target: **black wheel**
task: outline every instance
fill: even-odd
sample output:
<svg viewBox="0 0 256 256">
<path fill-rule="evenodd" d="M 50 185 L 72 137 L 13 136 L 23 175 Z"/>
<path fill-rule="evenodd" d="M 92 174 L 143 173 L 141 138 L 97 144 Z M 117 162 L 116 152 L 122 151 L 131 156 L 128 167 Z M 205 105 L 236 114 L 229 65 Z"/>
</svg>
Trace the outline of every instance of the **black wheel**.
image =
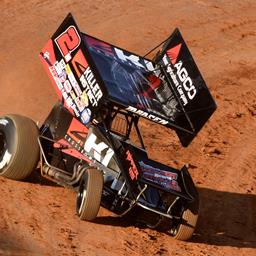
<svg viewBox="0 0 256 256">
<path fill-rule="evenodd" d="M 8 115 L 0 118 L 0 176 L 16 180 L 22 180 L 28 177 L 35 168 L 38 163 L 39 159 L 39 145 L 37 140 L 38 136 L 38 129 L 35 123 L 30 119 L 26 117 L 18 115 Z"/>
<path fill-rule="evenodd" d="M 173 221 L 173 225 L 170 231 L 171 234 L 175 239 L 184 241 L 190 239 L 194 232 L 196 226 L 199 213 L 199 196 L 197 195 L 193 202 L 189 202 L 184 205 L 179 205 L 178 207 L 180 212 L 179 216 L 180 215 L 177 219 Z"/>
<path fill-rule="evenodd" d="M 77 203 L 76 207 L 77 213 L 80 219 L 90 221 L 94 220 L 97 216 L 100 207 L 102 191 L 103 189 L 103 175 L 101 171 L 93 168 L 89 169 L 87 169 L 81 180 L 78 193 L 77 196 Z"/>
</svg>

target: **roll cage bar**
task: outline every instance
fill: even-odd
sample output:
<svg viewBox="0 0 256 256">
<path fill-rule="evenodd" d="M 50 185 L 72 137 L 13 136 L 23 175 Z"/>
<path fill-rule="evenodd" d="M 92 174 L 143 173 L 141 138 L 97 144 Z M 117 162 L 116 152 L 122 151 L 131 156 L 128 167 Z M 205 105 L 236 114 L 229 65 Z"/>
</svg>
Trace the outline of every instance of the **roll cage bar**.
<svg viewBox="0 0 256 256">
<path fill-rule="evenodd" d="M 145 145 L 139 128 L 138 125 L 140 117 L 129 112 L 120 107 L 106 105 L 105 111 L 99 111 L 98 115 L 95 122 L 101 123 L 105 131 L 112 133 L 120 137 L 125 141 L 130 139 L 131 132 L 133 127 L 135 128 L 136 135 L 139 140 L 140 146 L 144 151 L 145 149 Z M 100 122 L 97 119 L 101 120 Z"/>
</svg>

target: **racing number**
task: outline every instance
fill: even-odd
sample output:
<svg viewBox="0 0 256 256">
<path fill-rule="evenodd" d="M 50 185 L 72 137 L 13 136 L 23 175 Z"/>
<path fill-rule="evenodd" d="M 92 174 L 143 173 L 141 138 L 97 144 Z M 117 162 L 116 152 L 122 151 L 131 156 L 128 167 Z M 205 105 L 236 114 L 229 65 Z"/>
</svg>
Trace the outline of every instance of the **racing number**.
<svg viewBox="0 0 256 256">
<path fill-rule="evenodd" d="M 73 52 L 79 45 L 81 41 L 81 39 L 75 27 L 73 26 L 69 26 L 64 32 L 55 39 L 55 43 L 56 43 L 63 57 L 65 58 L 66 62 L 70 61 L 71 57 L 71 52 Z"/>
</svg>

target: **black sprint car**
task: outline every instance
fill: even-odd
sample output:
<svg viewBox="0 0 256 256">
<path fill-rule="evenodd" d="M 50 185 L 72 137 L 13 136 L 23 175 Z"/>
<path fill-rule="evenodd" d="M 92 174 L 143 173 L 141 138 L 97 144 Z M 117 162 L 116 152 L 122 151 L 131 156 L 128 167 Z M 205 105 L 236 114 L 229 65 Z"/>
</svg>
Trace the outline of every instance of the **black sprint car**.
<svg viewBox="0 0 256 256">
<path fill-rule="evenodd" d="M 216 105 L 178 29 L 165 41 L 161 49 L 152 60 L 127 51 L 81 32 L 70 13 L 52 37 L 46 44 L 39 56 L 50 78 L 59 97 L 59 102 L 55 105 L 43 124 L 39 127 L 29 118 L 18 115 L 7 115 L 0 118 L 0 175 L 9 178 L 17 180 L 25 179 L 40 163 L 41 175 L 61 185 L 77 191 L 76 212 L 81 219 L 91 221 L 95 219 L 99 210 L 100 204 L 121 216 L 126 214 L 136 206 L 142 208 L 153 216 L 150 220 L 145 220 L 148 226 L 155 228 L 164 224 L 167 232 L 177 239 L 186 240 L 192 236 L 196 225 L 199 211 L 199 195 L 186 166 L 179 170 L 153 160 L 148 157 L 139 128 L 139 121 L 141 117 L 158 124 L 175 130 L 183 146 L 188 146 L 215 110 Z"/>
</svg>

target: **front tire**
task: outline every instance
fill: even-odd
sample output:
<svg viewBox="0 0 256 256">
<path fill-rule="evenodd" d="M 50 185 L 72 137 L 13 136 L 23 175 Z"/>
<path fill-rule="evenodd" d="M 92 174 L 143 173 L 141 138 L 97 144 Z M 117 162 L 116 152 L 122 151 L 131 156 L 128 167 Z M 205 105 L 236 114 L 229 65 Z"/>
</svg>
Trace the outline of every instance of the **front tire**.
<svg viewBox="0 0 256 256">
<path fill-rule="evenodd" d="M 35 123 L 30 119 L 26 117 L 18 115 L 8 115 L 0 118 L 0 175 L 7 178 L 17 180 L 22 180 L 28 177 L 35 168 L 38 163 L 39 159 L 39 145 L 37 140 L 38 136 L 38 129 Z"/>
<path fill-rule="evenodd" d="M 77 201 L 76 206 L 77 214 L 81 220 L 85 220 L 90 221 L 94 220 L 97 216 L 100 207 L 102 191 L 103 189 L 103 175 L 101 171 L 93 168 L 89 168 L 91 169 L 87 169 L 82 178 L 80 183 L 79 190 L 77 196 Z"/>
</svg>

